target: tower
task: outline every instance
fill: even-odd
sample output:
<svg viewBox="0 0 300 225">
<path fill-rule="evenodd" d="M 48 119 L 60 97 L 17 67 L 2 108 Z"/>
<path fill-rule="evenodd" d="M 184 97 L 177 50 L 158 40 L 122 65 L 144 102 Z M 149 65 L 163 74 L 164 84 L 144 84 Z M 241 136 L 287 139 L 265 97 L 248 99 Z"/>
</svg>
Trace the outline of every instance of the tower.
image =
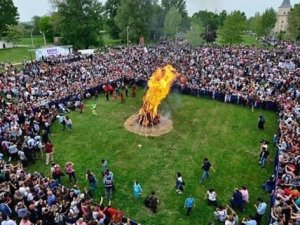
<svg viewBox="0 0 300 225">
<path fill-rule="evenodd" d="M 290 0 L 283 0 L 283 2 L 279 8 L 277 14 L 277 20 L 276 24 L 274 28 L 274 32 L 277 33 L 283 31 L 283 32 L 287 30 L 288 20 L 288 14 L 292 7 L 290 3 Z"/>
</svg>

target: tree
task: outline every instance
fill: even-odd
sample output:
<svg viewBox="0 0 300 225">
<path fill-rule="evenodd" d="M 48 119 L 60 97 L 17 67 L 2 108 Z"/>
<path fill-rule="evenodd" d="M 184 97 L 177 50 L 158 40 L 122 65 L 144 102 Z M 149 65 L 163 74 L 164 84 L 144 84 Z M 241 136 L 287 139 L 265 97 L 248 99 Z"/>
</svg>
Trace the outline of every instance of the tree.
<svg viewBox="0 0 300 225">
<path fill-rule="evenodd" d="M 300 4 L 295 4 L 293 9 L 289 12 L 288 17 L 288 31 L 290 38 L 291 38 L 296 41 L 299 41 L 300 39 L 300 22 L 299 24 L 300 18 Z"/>
<path fill-rule="evenodd" d="M 35 35 L 39 35 L 40 33 L 39 27 L 39 23 L 40 17 L 38 16 L 33 16 L 31 20 L 31 22 L 33 26 L 32 30 L 33 29 L 32 33 Z"/>
<path fill-rule="evenodd" d="M 203 36 L 204 31 L 204 27 L 203 24 L 192 21 L 190 30 L 186 33 L 185 37 L 188 43 L 193 46 L 198 46 L 204 43 Z"/>
<path fill-rule="evenodd" d="M 148 19 L 149 39 L 152 41 L 159 41 L 162 36 L 163 36 L 163 32 L 165 16 L 164 10 L 162 8 L 159 4 L 154 3 L 152 6 L 151 13 L 149 20 Z"/>
<path fill-rule="evenodd" d="M 5 35 L 6 31 L 8 28 L 7 24 L 8 25 L 17 25 L 17 24 L 19 17 L 18 11 L 13 2 L 13 0 L 1 0 L 0 7 L 0 37 L 4 35 Z"/>
<path fill-rule="evenodd" d="M 8 42 L 9 41 L 13 43 L 13 45 L 16 45 L 17 42 L 19 42 L 24 32 L 24 30 L 22 26 L 20 25 L 7 25 L 5 34 L 5 38 Z"/>
<path fill-rule="evenodd" d="M 117 14 L 115 17 L 115 22 L 120 30 L 120 37 L 123 41 L 127 40 L 127 34 L 130 41 L 137 43 L 140 37 L 142 36 L 146 39 L 149 39 L 149 20 L 151 16 L 151 12 L 153 1 L 151 0 L 142 0 L 144 1 L 136 0 L 122 0 L 120 5 L 117 10 Z"/>
<path fill-rule="evenodd" d="M 53 33 L 52 18 L 49 16 L 44 16 L 40 18 L 39 23 L 39 31 L 43 33 L 48 41 L 52 41 L 53 39 Z"/>
<path fill-rule="evenodd" d="M 274 9 L 271 8 L 267 9 L 266 9 L 264 13 L 261 15 L 258 13 L 257 12 L 253 18 L 251 18 L 251 22 L 250 26 L 253 32 L 254 32 L 259 36 L 265 36 L 269 35 L 272 29 L 275 25 L 276 21 L 276 13 Z"/>
<path fill-rule="evenodd" d="M 183 31 L 183 32 L 188 30 L 190 26 L 190 21 L 187 13 L 186 6 L 186 1 L 184 0 L 162 0 L 161 3 L 162 7 L 166 14 L 171 10 L 169 9 L 174 8 L 180 13 L 181 17 L 181 21 L 180 26 L 178 29 L 178 31 Z"/>
<path fill-rule="evenodd" d="M 106 22 L 108 30 L 109 33 L 112 38 L 116 39 L 120 38 L 119 36 L 120 30 L 116 24 L 114 18 L 116 17 L 118 8 L 120 6 L 121 2 L 121 0 L 107 0 L 105 4 L 105 11 L 107 16 L 107 20 Z"/>
<path fill-rule="evenodd" d="M 102 16 L 104 9 L 99 1 L 95 0 L 65 0 L 61 1 L 57 1 L 55 4 L 58 11 L 61 17 L 61 28 L 62 42 L 65 44 L 72 44 L 76 48 L 88 48 L 91 46 L 98 46 L 102 44 L 100 32 L 102 28 Z"/>
<path fill-rule="evenodd" d="M 182 18 L 181 15 L 178 10 L 174 7 L 172 7 L 168 12 L 166 15 L 164 23 L 164 31 L 167 36 L 173 38 L 178 33 Z"/>
<path fill-rule="evenodd" d="M 224 22 L 224 26 L 220 29 L 219 34 L 220 39 L 222 43 L 233 44 L 242 42 L 242 35 L 245 31 L 246 27 L 246 17 L 244 13 L 245 12 L 238 11 L 234 11 L 228 15 Z"/>
</svg>

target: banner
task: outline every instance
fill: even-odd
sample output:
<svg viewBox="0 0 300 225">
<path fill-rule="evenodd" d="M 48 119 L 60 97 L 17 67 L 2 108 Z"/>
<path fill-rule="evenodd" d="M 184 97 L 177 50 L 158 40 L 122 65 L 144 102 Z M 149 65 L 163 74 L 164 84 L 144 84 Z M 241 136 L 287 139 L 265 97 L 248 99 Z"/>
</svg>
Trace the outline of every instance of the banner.
<svg viewBox="0 0 300 225">
<path fill-rule="evenodd" d="M 70 53 L 69 48 L 57 47 L 52 47 L 48 48 L 44 48 L 38 49 L 35 51 L 36 56 L 36 60 L 40 60 L 43 57 L 47 57 L 61 55 L 68 55 Z"/>
</svg>

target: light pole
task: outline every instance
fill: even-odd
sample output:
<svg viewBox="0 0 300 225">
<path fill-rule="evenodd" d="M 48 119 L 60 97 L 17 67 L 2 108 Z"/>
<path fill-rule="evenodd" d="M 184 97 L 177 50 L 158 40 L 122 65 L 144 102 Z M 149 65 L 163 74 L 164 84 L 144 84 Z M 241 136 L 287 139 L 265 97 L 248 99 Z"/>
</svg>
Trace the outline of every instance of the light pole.
<svg viewBox="0 0 300 225">
<path fill-rule="evenodd" d="M 45 34 L 45 33 L 41 31 L 40 32 L 43 36 L 44 44 L 46 47 L 47 44 Z"/>
<path fill-rule="evenodd" d="M 127 48 L 129 44 L 129 28 L 131 27 L 127 26 Z"/>
<path fill-rule="evenodd" d="M 33 34 L 32 36 L 33 29 L 30 30 L 31 37 L 32 47 L 34 47 Z"/>
</svg>

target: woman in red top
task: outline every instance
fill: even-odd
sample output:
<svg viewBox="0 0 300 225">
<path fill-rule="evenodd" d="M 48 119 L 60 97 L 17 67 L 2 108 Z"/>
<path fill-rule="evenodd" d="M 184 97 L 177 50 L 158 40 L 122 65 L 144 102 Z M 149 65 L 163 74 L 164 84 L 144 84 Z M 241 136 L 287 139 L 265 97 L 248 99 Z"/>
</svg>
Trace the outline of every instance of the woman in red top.
<svg viewBox="0 0 300 225">
<path fill-rule="evenodd" d="M 50 160 L 50 157 L 52 162 L 53 160 L 54 147 L 50 140 L 46 143 L 45 147 L 46 159 L 46 165 L 50 164 L 49 163 L 49 158 Z"/>
</svg>

